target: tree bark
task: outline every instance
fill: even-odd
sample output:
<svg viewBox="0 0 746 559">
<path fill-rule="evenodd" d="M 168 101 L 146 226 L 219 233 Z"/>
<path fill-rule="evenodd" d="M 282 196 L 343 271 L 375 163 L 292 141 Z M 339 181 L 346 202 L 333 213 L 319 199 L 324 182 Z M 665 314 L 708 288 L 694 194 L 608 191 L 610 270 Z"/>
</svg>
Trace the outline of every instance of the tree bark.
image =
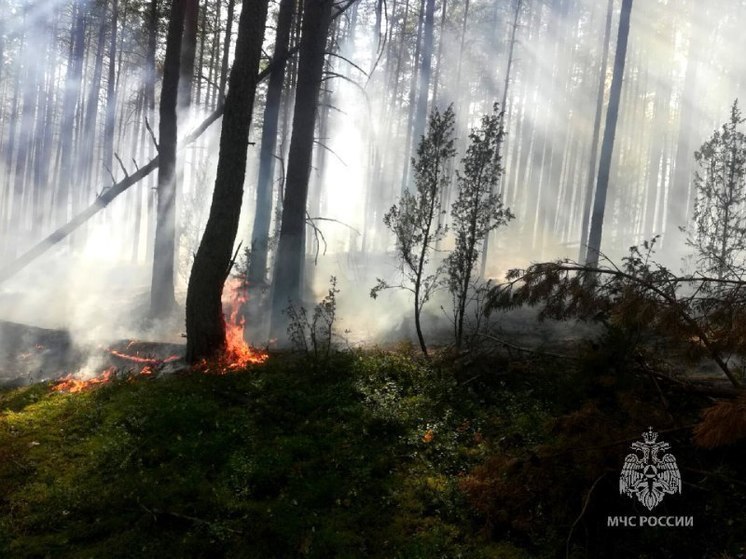
<svg viewBox="0 0 746 559">
<path fill-rule="evenodd" d="M 118 0 L 112 0 L 112 19 L 108 58 L 108 72 L 107 95 L 105 129 L 104 133 L 103 164 L 108 169 L 112 170 L 114 133 L 116 116 L 117 94 L 115 85 L 116 71 L 117 42 Z M 152 63 L 154 75 L 155 55 L 154 28 L 157 23 L 157 0 L 153 0 L 151 4 L 151 16 L 156 18 L 156 22 L 151 22 L 153 26 L 152 62 L 149 48 L 146 58 L 146 73 L 148 67 Z M 145 90 L 147 99 L 152 99 L 154 95 L 154 78 L 150 83 L 147 72 Z"/>
<path fill-rule="evenodd" d="M 291 140 L 279 243 L 273 278 L 272 311 L 272 330 L 274 337 L 284 333 L 285 322 L 282 316 L 282 311 L 290 301 L 297 304 L 301 299 L 301 280 L 304 254 L 303 247 L 308 189 L 314 140 L 314 133 L 327 39 L 331 21 L 332 0 L 305 0 L 298 68 L 298 78 Z"/>
<path fill-rule="evenodd" d="M 73 28 L 71 32 L 71 45 L 63 100 L 62 115 L 59 143 L 60 157 L 60 168 L 58 172 L 57 190 L 55 202 L 56 212 L 56 219 L 58 223 L 66 221 L 68 214 L 68 206 L 70 198 L 69 187 L 71 176 L 73 172 L 73 137 L 80 89 L 81 85 L 86 23 L 85 9 L 82 0 L 77 0 L 74 6 L 75 16 L 73 20 Z"/>
<path fill-rule="evenodd" d="M 230 49 L 232 29 L 235 7 L 235 0 L 229 0 L 228 5 L 228 10 L 225 35 L 224 39 L 223 56 L 221 62 L 221 69 L 219 91 L 221 103 L 225 96 L 225 90 L 228 73 L 228 62 Z"/>
<path fill-rule="evenodd" d="M 294 8 L 294 0 L 281 0 L 278 16 L 273 58 L 279 61 L 270 74 L 266 97 L 262 130 L 257 189 L 256 209 L 251 238 L 251 256 L 248 274 L 248 279 L 251 284 L 264 284 L 266 280 L 269 234 L 272 210 L 272 191 L 275 163 L 275 152 L 288 48 Z"/>
<path fill-rule="evenodd" d="M 178 102 L 178 106 L 181 111 L 187 111 L 191 105 L 192 99 L 192 89 L 194 73 L 194 66 L 196 54 L 196 45 L 199 7 L 199 0 L 182 0 L 185 4 L 184 24 L 179 69 Z"/>
<path fill-rule="evenodd" d="M 220 153 L 211 208 L 204 235 L 196 255 L 189 282 L 186 307 L 187 350 L 186 359 L 192 363 L 218 355 L 225 349 L 225 326 L 221 301 L 223 285 L 231 266 L 231 257 L 239 222 L 245 174 L 249 134 L 257 82 L 257 77 L 265 28 L 268 0 L 244 0 L 239 22 L 239 30 L 234 63 L 230 74 L 228 94 L 226 98 L 220 144 Z"/>
<path fill-rule="evenodd" d="M 610 41 L 614 0 L 608 0 L 608 4 L 605 25 L 604 39 L 596 102 L 596 107 L 591 144 L 591 150 L 589 166 L 589 171 L 585 194 L 582 218 L 581 233 L 578 261 L 582 263 L 585 259 L 588 239 L 588 232 L 593 194 L 594 179 L 596 178 L 596 170 L 598 154 L 598 144 L 603 106 L 608 56 Z"/>
<path fill-rule="evenodd" d="M 177 141 L 177 119 L 176 112 L 179 76 L 180 57 L 185 11 L 185 4 L 183 0 L 173 0 L 171 8 L 164 65 L 164 72 L 160 103 L 159 142 L 160 165 L 158 178 L 155 239 L 152 270 L 150 315 L 154 318 L 162 318 L 172 313 L 176 307 L 174 292 L 175 226 L 176 201 L 175 196 L 175 172 Z"/>
<path fill-rule="evenodd" d="M 417 106 L 412 140 L 413 142 L 412 151 L 415 151 L 424 133 L 427 115 L 428 101 L 432 71 L 432 60 L 434 37 L 434 22 L 435 0 L 426 0 L 424 22 L 424 26 L 422 56 L 419 74 L 419 95 Z"/>
<path fill-rule="evenodd" d="M 614 69 L 606 118 L 604 133 L 591 221 L 588 248 L 585 262 L 587 266 L 593 267 L 597 266 L 600 252 L 605 208 L 618 114 L 623 80 L 632 5 L 632 0 L 623 0 L 615 56 Z"/>
<path fill-rule="evenodd" d="M 512 68 L 514 59 L 514 52 L 518 25 L 518 21 L 522 7 L 523 0 L 515 0 L 515 4 L 513 18 L 506 70 L 503 91 L 502 100 L 500 108 L 504 115 L 509 116 L 506 108 Z M 489 248 L 491 232 L 487 232 L 482 249 L 479 277 L 484 278 L 486 274 L 487 261 L 489 254 Z M 498 153 L 505 150 L 505 140 L 502 140 L 502 147 L 498 147 Z"/>
</svg>

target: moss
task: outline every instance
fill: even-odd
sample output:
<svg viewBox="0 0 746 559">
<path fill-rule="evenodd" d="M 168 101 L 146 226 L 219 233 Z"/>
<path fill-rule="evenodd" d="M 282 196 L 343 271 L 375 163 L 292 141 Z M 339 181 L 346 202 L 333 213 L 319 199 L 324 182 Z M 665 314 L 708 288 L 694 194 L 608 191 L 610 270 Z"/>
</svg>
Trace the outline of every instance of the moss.
<svg viewBox="0 0 746 559">
<path fill-rule="evenodd" d="M 578 428 L 588 422 L 614 424 L 621 439 L 626 412 L 599 408 L 599 399 L 579 398 L 572 410 L 566 402 L 558 407 L 542 384 L 556 372 L 526 361 L 520 367 L 478 363 L 470 370 L 447 360 L 426 363 L 410 354 L 372 350 L 335 355 L 324 367 L 309 368 L 296 356 L 275 356 L 262 366 L 223 376 L 188 374 L 114 382 L 80 394 L 59 394 L 42 384 L 0 393 L 0 557 L 407 557 L 507 557 L 552 556 L 564 550 L 565 539 L 593 477 L 614 463 L 607 451 L 593 452 L 574 463 L 530 459 L 602 442 L 602 432 Z M 631 401 L 643 407 L 631 394 L 614 400 L 621 410 Z M 714 505 L 725 511 L 725 500 Z"/>
</svg>

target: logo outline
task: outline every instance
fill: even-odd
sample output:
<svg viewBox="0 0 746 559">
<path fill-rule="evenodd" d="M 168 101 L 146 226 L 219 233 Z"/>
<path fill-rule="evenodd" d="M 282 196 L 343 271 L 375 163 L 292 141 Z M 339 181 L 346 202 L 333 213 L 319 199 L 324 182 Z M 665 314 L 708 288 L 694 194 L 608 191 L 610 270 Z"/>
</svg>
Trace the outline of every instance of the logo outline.
<svg viewBox="0 0 746 559">
<path fill-rule="evenodd" d="M 631 444 L 630 448 L 635 451 L 626 456 L 620 475 L 619 484 L 620 493 L 637 500 L 650 511 L 661 503 L 666 494 L 681 494 L 682 482 L 676 459 L 672 454 L 665 452 L 670 449 L 669 443 L 657 440 L 659 434 L 649 427 L 648 431 L 642 433 L 642 441 L 636 441 Z M 665 454 L 659 457 L 660 452 Z"/>
</svg>

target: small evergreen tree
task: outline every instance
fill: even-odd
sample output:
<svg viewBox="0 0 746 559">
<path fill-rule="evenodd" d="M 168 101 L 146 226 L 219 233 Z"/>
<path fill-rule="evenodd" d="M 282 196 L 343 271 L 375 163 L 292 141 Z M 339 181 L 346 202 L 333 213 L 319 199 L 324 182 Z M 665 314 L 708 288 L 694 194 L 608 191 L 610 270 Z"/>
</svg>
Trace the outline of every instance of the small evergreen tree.
<svg viewBox="0 0 746 559">
<path fill-rule="evenodd" d="M 686 243 L 696 250 L 696 257 L 702 273 L 715 275 L 720 279 L 728 277 L 740 277 L 744 271 L 744 250 L 746 246 L 746 136 L 739 128 L 745 122 L 736 99 L 732 106 L 729 120 L 706 141 L 695 154 L 695 159 L 699 167 L 694 176 L 695 200 L 691 229 Z"/>
<path fill-rule="evenodd" d="M 392 286 L 379 278 L 378 283 L 371 291 L 371 297 L 376 298 L 381 290 L 394 287 L 411 291 L 414 296 L 415 328 L 422 351 L 427 356 L 427 348 L 421 328 L 421 311 L 439 284 L 440 268 L 429 273 L 428 265 L 435 242 L 443 238 L 446 230 L 438 218 L 442 215 L 441 195 L 449 180 L 448 165 L 455 155 L 454 140 L 454 112 L 451 107 L 441 114 L 436 108 L 431 114 L 426 135 L 422 137 L 412 164 L 414 169 L 416 189 L 414 193 L 405 190 L 398 205 L 394 205 L 384 216 L 384 224 L 395 235 L 396 249 L 402 280 L 399 285 Z"/>
<path fill-rule="evenodd" d="M 455 340 L 457 348 L 462 346 L 464 335 L 464 321 L 469 303 L 477 299 L 481 288 L 479 278 L 474 281 L 474 269 L 487 235 L 492 231 L 508 223 L 514 216 L 503 204 L 502 197 L 496 193 L 496 187 L 502 172 L 500 150 L 503 134 L 503 114 L 495 103 L 493 114 L 483 116 L 480 128 L 470 132 L 470 143 L 462 162 L 463 170 L 457 172 L 458 195 L 451 208 L 452 229 L 455 237 L 455 247 L 446 260 L 448 276 L 448 287 L 453 299 L 453 316 Z"/>
</svg>

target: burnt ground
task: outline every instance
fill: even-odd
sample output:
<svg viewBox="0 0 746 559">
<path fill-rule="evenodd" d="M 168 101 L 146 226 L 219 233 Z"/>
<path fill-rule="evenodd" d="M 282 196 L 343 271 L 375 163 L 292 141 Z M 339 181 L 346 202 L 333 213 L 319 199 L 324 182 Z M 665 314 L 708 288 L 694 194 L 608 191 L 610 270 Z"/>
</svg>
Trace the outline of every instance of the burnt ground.
<svg viewBox="0 0 746 559">
<path fill-rule="evenodd" d="M 0 321 L 0 386 L 19 386 L 57 379 L 74 372 L 85 371 L 91 374 L 112 367 L 122 370 L 139 369 L 150 360 L 157 363 L 175 355 L 182 356 L 184 349 L 183 344 L 166 343 L 134 340 L 120 340 L 112 342 L 77 344 L 68 331 L 44 328 L 6 321 Z"/>
</svg>

